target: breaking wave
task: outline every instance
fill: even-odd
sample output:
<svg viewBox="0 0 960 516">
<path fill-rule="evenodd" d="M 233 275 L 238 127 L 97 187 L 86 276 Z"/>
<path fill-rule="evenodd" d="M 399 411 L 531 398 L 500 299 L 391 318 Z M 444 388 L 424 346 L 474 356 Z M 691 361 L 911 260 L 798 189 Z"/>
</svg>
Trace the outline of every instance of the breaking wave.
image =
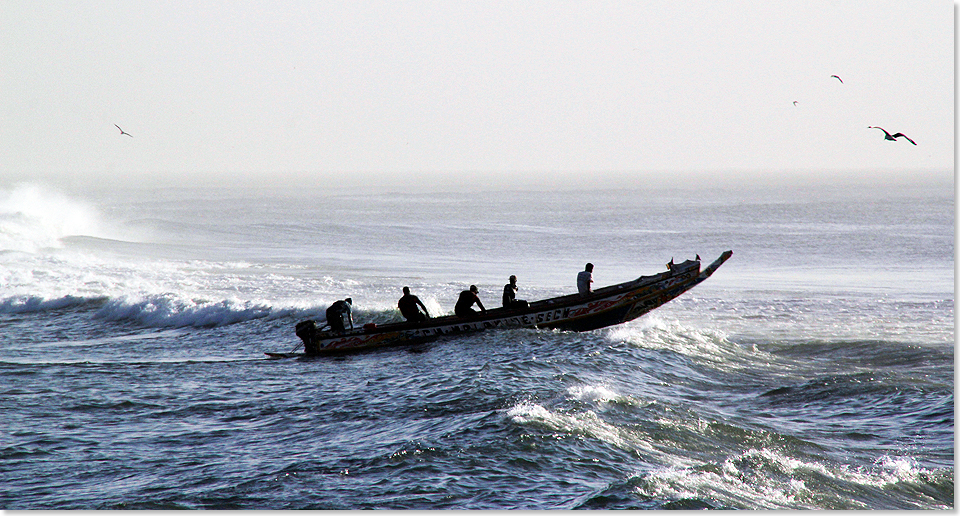
<svg viewBox="0 0 960 516">
<path fill-rule="evenodd" d="M 296 307 L 276 308 L 266 303 L 260 302 L 233 300 L 210 301 L 185 299 L 172 294 L 161 294 L 138 299 L 117 299 L 109 301 L 94 316 L 107 321 L 133 321 L 148 327 L 214 327 L 228 325 L 258 319 L 267 319 L 283 317 L 299 312 Z"/>
<path fill-rule="evenodd" d="M 103 302 L 106 298 L 94 297 L 83 297 L 68 295 L 62 297 L 51 299 L 35 296 L 17 296 L 0 299 L 0 314 L 12 314 L 42 312 L 82 307 Z"/>
<path fill-rule="evenodd" d="M 16 251 L 33 253 L 45 248 L 57 248 L 62 246 L 61 239 L 68 236 L 80 235 L 108 237 L 109 235 L 98 211 L 91 205 L 32 184 L 20 184 L 8 190 L 0 190 L 0 251 Z"/>
<path fill-rule="evenodd" d="M 750 430 L 725 423 L 711 423 L 700 419 L 686 420 L 673 410 L 656 415 L 655 403 L 640 403 L 603 385 L 581 385 L 568 388 L 565 399 L 546 403 L 523 400 L 506 410 L 506 417 L 512 422 L 531 431 L 543 432 L 552 439 L 576 438 L 599 441 L 630 453 L 643 464 L 662 464 L 627 478 L 622 485 L 613 485 L 585 502 L 582 508 L 602 508 L 620 498 L 646 508 L 755 509 L 867 509 L 872 507 L 858 500 L 869 496 L 896 498 L 899 491 L 933 491 L 952 492 L 952 471 L 922 468 L 910 455 L 881 455 L 868 467 L 852 467 L 846 464 L 837 464 L 793 448 L 804 443 L 763 430 Z M 623 402 L 633 415 L 625 419 L 605 411 L 604 404 Z M 705 459 L 731 447 L 719 443 L 728 442 L 734 449 L 732 454 L 714 459 Z M 588 403 L 578 408 L 570 408 L 563 405 L 571 401 Z M 756 441 L 778 443 L 772 446 L 749 445 Z M 689 450 L 689 456 L 676 455 L 679 449 Z M 905 508 L 931 508 L 918 503 Z"/>
<path fill-rule="evenodd" d="M 129 321 L 148 327 L 215 327 L 264 318 L 270 319 L 300 314 L 311 315 L 317 308 L 292 306 L 276 307 L 264 302 L 245 301 L 232 299 L 213 301 L 186 299 L 170 293 L 133 298 L 84 297 L 71 295 L 47 299 L 39 296 L 13 296 L 0 300 L 0 314 L 19 314 L 73 309 L 93 311 L 93 318 L 116 322 Z"/>
<path fill-rule="evenodd" d="M 284 300 L 279 301 L 259 300 L 247 300 L 236 298 L 210 299 L 185 297 L 181 294 L 167 292 L 162 293 L 135 295 L 124 295 L 117 297 L 67 295 L 49 298 L 35 295 L 13 296 L 0 299 L 0 314 L 17 314 L 71 310 L 91 311 L 91 318 L 111 322 L 131 322 L 143 327 L 160 328 L 176 328 L 189 327 L 206 328 L 230 325 L 259 319 L 268 320 L 288 318 L 313 319 L 324 322 L 326 309 L 332 301 L 317 299 L 306 301 Z M 399 311 L 392 308 L 373 307 L 369 309 L 354 310 L 355 320 L 380 324 L 402 320 Z"/>
</svg>

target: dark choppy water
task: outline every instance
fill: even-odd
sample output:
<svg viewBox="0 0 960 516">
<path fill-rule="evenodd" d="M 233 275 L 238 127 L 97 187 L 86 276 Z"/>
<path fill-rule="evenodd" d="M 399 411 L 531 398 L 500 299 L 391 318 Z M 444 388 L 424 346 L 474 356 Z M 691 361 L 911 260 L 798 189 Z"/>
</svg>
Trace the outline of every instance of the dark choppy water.
<svg viewBox="0 0 960 516">
<path fill-rule="evenodd" d="M 511 509 L 706 508 L 939 509 L 954 508 L 954 192 L 950 179 L 916 184 L 799 187 L 629 188 L 620 191 L 415 194 L 176 190 L 85 196 L 23 186 L 0 192 L 0 477 L 0 509 L 359 509 Z M 520 276 L 521 297 L 533 299 L 569 292 L 584 262 L 593 261 L 600 286 L 659 271 L 670 258 L 712 260 L 729 247 L 735 254 L 708 282 L 636 322 L 585 334 L 514 329 L 340 358 L 265 360 L 263 353 L 295 348 L 294 323 L 319 316 L 335 298 L 354 297 L 360 322 L 392 320 L 401 285 L 410 285 L 434 313 L 451 311 L 458 291 L 475 282 L 491 307 L 510 273 Z"/>
</svg>

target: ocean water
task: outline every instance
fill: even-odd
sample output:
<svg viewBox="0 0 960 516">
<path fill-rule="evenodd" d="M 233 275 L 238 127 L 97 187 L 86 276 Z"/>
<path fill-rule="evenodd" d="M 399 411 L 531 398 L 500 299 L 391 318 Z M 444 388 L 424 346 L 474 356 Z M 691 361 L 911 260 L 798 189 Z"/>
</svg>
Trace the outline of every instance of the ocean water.
<svg viewBox="0 0 960 516">
<path fill-rule="evenodd" d="M 704 177 L 569 188 L 330 189 L 316 183 L 297 186 L 60 189 L 34 183 L 0 188 L 0 509 L 953 509 L 954 503 L 954 269 L 955 199 L 952 175 L 947 173 L 901 177 L 865 174 L 831 182 L 711 181 Z M 495 307 L 509 274 L 519 276 L 519 297 L 531 300 L 574 292 L 576 273 L 592 261 L 597 287 L 661 271 L 670 259 L 712 261 L 728 248 L 734 256 L 704 284 L 636 321 L 592 332 L 504 330 L 341 357 L 270 360 L 263 353 L 297 350 L 296 322 L 322 318 L 330 302 L 352 296 L 357 323 L 396 321 L 401 287 L 408 284 L 434 314 L 451 313 L 458 291 L 477 283 L 486 306 Z"/>
</svg>

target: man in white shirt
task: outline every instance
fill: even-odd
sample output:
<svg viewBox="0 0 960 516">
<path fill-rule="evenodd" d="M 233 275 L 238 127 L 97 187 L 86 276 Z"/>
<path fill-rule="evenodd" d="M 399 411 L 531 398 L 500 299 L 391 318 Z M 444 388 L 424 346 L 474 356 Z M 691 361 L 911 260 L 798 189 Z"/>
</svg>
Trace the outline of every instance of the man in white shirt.
<svg viewBox="0 0 960 516">
<path fill-rule="evenodd" d="M 591 285 L 593 281 L 592 278 L 592 272 L 594 267 L 592 263 L 586 263 L 585 270 L 580 272 L 577 277 L 577 282 L 578 290 L 581 296 L 589 294 L 592 290 Z"/>
</svg>

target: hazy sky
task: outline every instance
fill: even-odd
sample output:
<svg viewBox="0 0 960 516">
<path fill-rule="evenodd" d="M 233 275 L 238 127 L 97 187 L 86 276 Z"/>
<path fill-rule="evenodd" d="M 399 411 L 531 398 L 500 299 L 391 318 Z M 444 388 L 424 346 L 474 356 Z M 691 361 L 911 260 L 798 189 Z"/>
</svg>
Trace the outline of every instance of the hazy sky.
<svg viewBox="0 0 960 516">
<path fill-rule="evenodd" d="M 37 176 L 103 181 L 123 177 L 154 181 L 165 177 L 284 176 L 363 171 L 391 180 L 422 172 L 489 172 L 509 177 L 560 171 L 819 170 L 901 169 L 954 170 L 954 2 L 942 0 L 682 1 L 573 2 L 349 1 L 144 2 L 3 0 L 0 4 L 0 183 Z M 886 141 L 872 125 L 907 134 L 918 143 Z M 134 136 L 121 135 L 114 123 Z"/>
</svg>

